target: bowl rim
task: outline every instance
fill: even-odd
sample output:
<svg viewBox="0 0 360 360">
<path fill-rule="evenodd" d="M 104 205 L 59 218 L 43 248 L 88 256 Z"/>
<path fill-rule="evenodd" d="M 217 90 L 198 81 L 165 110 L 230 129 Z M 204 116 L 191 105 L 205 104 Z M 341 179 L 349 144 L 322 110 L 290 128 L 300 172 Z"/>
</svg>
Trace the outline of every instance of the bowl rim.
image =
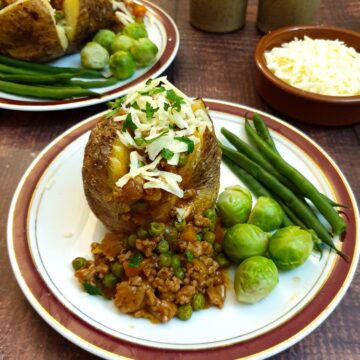
<svg viewBox="0 0 360 360">
<path fill-rule="evenodd" d="M 263 55 L 267 48 L 267 42 L 272 39 L 277 38 L 283 34 L 303 30 L 303 31 L 321 29 L 319 30 L 335 32 L 339 34 L 339 40 L 341 40 L 341 34 L 346 34 L 357 37 L 360 42 L 360 33 L 350 30 L 338 27 L 322 25 L 295 25 L 291 26 L 286 26 L 269 32 L 260 39 L 255 47 L 254 56 L 255 65 L 264 76 L 272 83 L 284 91 L 303 98 L 314 101 L 319 102 L 335 104 L 355 104 L 360 103 L 360 95 L 346 96 L 339 96 L 325 95 L 314 93 L 300 89 L 288 84 L 273 74 L 268 67 L 266 63 Z"/>
</svg>

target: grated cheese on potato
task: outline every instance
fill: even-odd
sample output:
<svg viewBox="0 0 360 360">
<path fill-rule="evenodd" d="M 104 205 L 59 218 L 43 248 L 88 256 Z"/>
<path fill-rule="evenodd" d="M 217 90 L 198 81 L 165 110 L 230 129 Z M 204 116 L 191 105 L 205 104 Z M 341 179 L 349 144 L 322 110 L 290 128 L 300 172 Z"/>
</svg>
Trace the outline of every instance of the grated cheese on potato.
<svg viewBox="0 0 360 360">
<path fill-rule="evenodd" d="M 269 51 L 265 52 L 264 56 L 268 67 L 274 74 L 277 77 L 290 85 L 305 91 L 324 95 L 335 96 L 349 96 L 360 95 L 360 54 L 354 48 L 346 46 L 343 41 L 335 40 L 313 39 L 305 36 L 303 40 L 295 39 L 291 42 L 282 44 L 281 47 L 276 47 Z"/>
<path fill-rule="evenodd" d="M 181 198 L 185 195 L 181 187 L 182 177 L 177 174 L 159 169 L 160 161 L 164 159 L 169 165 L 178 166 L 181 153 L 192 152 L 195 146 L 200 143 L 200 139 L 206 128 L 213 129 L 213 125 L 206 111 L 196 108 L 194 100 L 189 98 L 173 85 L 164 77 L 146 81 L 121 100 L 120 113 L 112 119 L 121 124 L 121 130 L 117 131 L 118 138 L 123 145 L 130 149 L 130 168 L 129 172 L 116 181 L 116 186 L 123 187 L 131 178 L 140 177 L 145 181 L 143 189 L 158 188 L 173 194 Z"/>
</svg>

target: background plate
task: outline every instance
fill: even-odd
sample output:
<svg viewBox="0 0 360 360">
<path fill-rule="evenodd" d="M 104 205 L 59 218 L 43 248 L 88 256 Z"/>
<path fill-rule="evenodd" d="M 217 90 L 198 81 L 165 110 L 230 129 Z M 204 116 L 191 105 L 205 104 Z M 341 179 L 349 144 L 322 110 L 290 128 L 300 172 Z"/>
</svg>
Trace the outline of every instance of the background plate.
<svg viewBox="0 0 360 360">
<path fill-rule="evenodd" d="M 212 308 L 195 314 L 188 323 L 174 319 L 169 324 L 155 325 L 143 319 L 136 319 L 118 313 L 112 303 L 101 298 L 90 296 L 80 290 L 73 276 L 71 261 L 75 256 L 90 255 L 90 243 L 94 240 L 101 240 L 105 230 L 89 209 L 82 191 L 81 171 L 83 152 L 90 130 L 96 122 L 97 115 L 70 129 L 47 147 L 37 158 L 24 176 L 14 197 L 10 212 L 8 227 L 8 238 L 9 252 L 14 272 L 23 291 L 33 306 L 45 320 L 59 332 L 78 345 L 95 354 L 112 359 L 122 356 L 144 358 L 182 358 L 201 359 L 247 357 L 262 358 L 280 351 L 300 340 L 322 322 L 340 301 L 351 281 L 358 258 L 358 226 L 357 209 L 353 195 L 341 172 L 323 150 L 294 128 L 270 116 L 265 116 L 280 152 L 324 193 L 339 202 L 351 205 L 351 209 L 344 211 L 348 221 L 348 228 L 342 248 L 351 258 L 349 263 L 326 251 L 322 260 L 314 253 L 304 265 L 292 271 L 281 273 L 278 287 L 264 300 L 254 305 L 243 305 L 236 303 L 233 291 L 229 289 L 223 310 Z M 243 115 L 252 109 L 232 104 L 211 100 L 207 100 L 217 132 L 224 126 L 243 137 Z M 238 179 L 223 165 L 221 171 L 221 188 L 238 183 Z"/>
<path fill-rule="evenodd" d="M 149 34 L 149 38 L 158 46 L 159 50 L 156 60 L 153 64 L 146 68 L 138 69 L 132 77 L 119 82 L 115 85 L 109 87 L 92 89 L 102 95 L 98 98 L 81 98 L 62 100 L 45 100 L 8 94 L 0 91 L 0 108 L 15 110 L 32 111 L 44 111 L 61 110 L 77 108 L 94 105 L 108 101 L 127 93 L 134 87 L 148 78 L 155 78 L 167 69 L 174 59 L 178 51 L 180 38 L 178 30 L 174 22 L 168 14 L 159 7 L 146 0 L 136 1 L 146 6 L 148 10 L 146 21 L 146 26 Z M 76 53 L 62 57 L 50 63 L 55 66 L 66 67 L 77 67 L 81 68 L 80 54 Z"/>
</svg>

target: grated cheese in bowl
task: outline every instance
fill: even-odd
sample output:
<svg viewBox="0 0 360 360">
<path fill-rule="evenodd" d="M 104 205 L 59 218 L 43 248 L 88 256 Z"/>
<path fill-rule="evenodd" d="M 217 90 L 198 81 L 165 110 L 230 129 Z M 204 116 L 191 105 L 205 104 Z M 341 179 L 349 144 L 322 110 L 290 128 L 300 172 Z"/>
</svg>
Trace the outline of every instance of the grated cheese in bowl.
<svg viewBox="0 0 360 360">
<path fill-rule="evenodd" d="M 264 53 L 265 60 L 268 68 L 277 77 L 290 85 L 302 90 L 323 95 L 336 96 L 353 96 L 360 95 L 360 54 L 354 48 L 346 46 L 343 41 L 337 40 L 312 39 L 306 36 L 301 40 L 296 38 L 291 42 L 282 44 L 281 47 L 276 47 L 271 50 Z"/>
<path fill-rule="evenodd" d="M 178 166 L 181 154 L 189 154 L 195 151 L 206 128 L 213 130 L 213 125 L 206 111 L 196 106 L 196 100 L 190 99 L 164 77 L 151 79 L 142 84 L 127 95 L 111 103 L 113 111 L 108 114 L 121 125 L 117 135 L 121 143 L 130 150 L 130 167 L 129 172 L 116 181 L 116 186 L 121 188 L 131 179 L 139 177 L 144 180 L 144 189 L 158 188 L 173 194 L 180 198 L 184 197 L 184 192 L 181 187 L 182 177 L 176 173 L 163 170 L 160 165 L 161 160 L 166 161 L 168 165 Z"/>
</svg>

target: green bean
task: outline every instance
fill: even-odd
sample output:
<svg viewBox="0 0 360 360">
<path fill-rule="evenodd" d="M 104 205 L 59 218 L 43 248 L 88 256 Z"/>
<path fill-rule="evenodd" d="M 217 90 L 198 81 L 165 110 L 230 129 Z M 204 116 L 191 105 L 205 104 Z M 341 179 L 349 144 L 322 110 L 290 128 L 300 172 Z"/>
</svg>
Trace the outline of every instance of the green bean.
<svg viewBox="0 0 360 360">
<path fill-rule="evenodd" d="M 276 179 L 276 178 L 247 157 L 240 153 L 221 145 L 222 151 L 235 162 L 258 180 L 264 184 L 282 199 L 285 204 L 292 209 L 296 214 L 304 223 L 307 228 L 314 230 L 322 241 L 346 259 L 348 257 L 338 250 L 337 250 L 330 235 L 326 229 L 312 212 L 297 198 L 295 194 Z"/>
<path fill-rule="evenodd" d="M 22 83 L 43 84 L 53 84 L 69 80 L 75 75 L 71 74 L 67 74 L 63 73 L 65 74 L 44 75 L 36 74 L 0 74 L 0 80 L 18 83 Z"/>
<path fill-rule="evenodd" d="M 259 137 L 263 139 L 273 150 L 279 154 L 272 137 L 271 136 L 267 126 L 259 114 L 255 113 L 253 115 L 253 120 L 255 127 L 257 134 L 258 132 Z"/>
<path fill-rule="evenodd" d="M 250 189 L 256 197 L 263 196 L 273 198 L 273 195 L 259 182 L 251 175 L 243 169 L 235 164 L 233 161 L 224 154 L 223 159 L 225 163 L 234 174 Z M 286 210 L 290 210 L 285 204 L 280 202 L 280 199 L 276 199 L 282 207 L 284 212 L 284 217 L 282 225 L 287 226 L 293 225 L 293 221 L 288 217 Z"/>
<path fill-rule="evenodd" d="M 294 184 L 293 184 L 286 178 L 277 171 L 263 156 L 263 155 L 258 152 L 257 149 L 254 149 L 238 137 L 226 129 L 222 127 L 221 131 L 228 141 L 240 152 L 256 163 L 278 179 L 281 182 L 291 190 L 298 196 L 299 200 L 303 202 L 309 209 L 315 213 L 302 196 L 302 195 Z"/>
<path fill-rule="evenodd" d="M 19 95 L 32 97 L 46 99 L 64 99 L 78 97 L 98 96 L 99 94 L 95 92 L 85 89 L 78 87 L 65 88 L 59 87 L 54 87 L 36 86 L 20 84 L 3 81 L 0 80 L 0 87 L 1 91 L 8 93 Z"/>
<path fill-rule="evenodd" d="M 253 116 L 254 123 L 257 134 L 258 133 L 259 137 L 263 139 L 273 150 L 281 156 L 282 155 L 278 152 L 272 137 L 271 136 L 267 126 L 263 120 L 260 115 L 255 113 Z M 337 203 L 332 200 L 324 195 L 325 194 L 320 194 L 326 199 L 328 200 L 333 207 L 340 207 L 347 208 L 347 206 L 340 204 Z"/>
<path fill-rule="evenodd" d="M 62 67 L 58 67 L 47 65 L 34 63 L 23 61 L 8 57 L 0 56 L 0 64 L 11 66 L 11 67 L 31 71 L 37 73 L 55 74 L 66 73 L 71 73 L 79 75 L 81 74 L 81 77 L 88 78 L 101 78 L 102 74 L 95 70 L 84 69 L 78 68 Z"/>
<path fill-rule="evenodd" d="M 3 64 L 0 63 L 0 72 L 2 73 L 9 74 L 28 75 L 39 75 L 39 73 L 37 72 L 26 69 L 18 68 L 10 66 Z"/>
<path fill-rule="evenodd" d="M 306 227 L 302 221 L 298 217 L 277 195 L 270 191 L 260 183 L 256 179 L 243 169 L 239 167 L 226 157 L 225 153 L 223 159 L 227 165 L 243 182 L 254 194 L 257 197 L 264 196 L 268 197 L 273 198 L 278 202 L 283 209 L 284 213 L 283 226 L 297 225 L 302 228 L 306 229 Z M 309 209 L 311 208 L 307 205 L 306 205 Z M 303 199 L 298 199 L 301 200 L 303 203 Z"/>
<path fill-rule="evenodd" d="M 106 80 L 91 81 L 71 80 L 68 82 L 70 85 L 79 86 L 83 88 L 94 88 L 111 86 L 117 84 L 118 80 L 116 78 L 112 77 Z"/>
<path fill-rule="evenodd" d="M 246 119 L 245 126 L 246 132 L 250 139 L 264 156 L 266 156 L 268 160 L 272 162 L 279 172 L 280 172 L 290 180 L 303 194 L 307 198 L 313 202 L 313 203 L 320 212 L 327 220 L 330 224 L 336 235 L 340 235 L 345 230 L 346 226 L 345 222 L 343 219 L 331 205 L 313 185 L 297 170 L 286 162 L 263 141 L 256 133 Z"/>
<path fill-rule="evenodd" d="M 227 140 L 240 152 L 259 165 L 276 177 L 285 185 L 289 188 L 296 193 L 297 189 L 287 178 L 282 175 L 270 164 L 266 158 L 255 149 L 254 149 L 238 137 L 225 128 L 222 128 L 221 131 Z"/>
</svg>

